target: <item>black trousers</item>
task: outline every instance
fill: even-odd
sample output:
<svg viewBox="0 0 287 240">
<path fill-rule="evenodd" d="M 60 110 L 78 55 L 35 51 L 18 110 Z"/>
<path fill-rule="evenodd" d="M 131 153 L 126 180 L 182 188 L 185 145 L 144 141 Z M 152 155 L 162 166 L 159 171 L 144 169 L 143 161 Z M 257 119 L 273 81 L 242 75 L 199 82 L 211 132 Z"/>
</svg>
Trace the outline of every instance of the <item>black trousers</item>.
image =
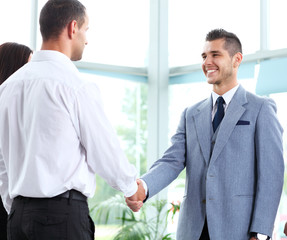
<svg viewBox="0 0 287 240">
<path fill-rule="evenodd" d="M 7 213 L 3 205 L 1 197 L 0 198 L 0 240 L 7 240 Z"/>
<path fill-rule="evenodd" d="M 205 223 L 199 240 L 210 240 L 208 229 L 207 221 L 205 219 Z"/>
<path fill-rule="evenodd" d="M 95 229 L 94 224 L 89 215 L 89 211 L 87 201 L 75 200 L 61 197 L 47 198 L 32 198 L 18 197 L 14 199 L 10 213 L 8 217 L 7 231 L 8 235 L 8 240 L 94 240 L 94 233 Z"/>
</svg>

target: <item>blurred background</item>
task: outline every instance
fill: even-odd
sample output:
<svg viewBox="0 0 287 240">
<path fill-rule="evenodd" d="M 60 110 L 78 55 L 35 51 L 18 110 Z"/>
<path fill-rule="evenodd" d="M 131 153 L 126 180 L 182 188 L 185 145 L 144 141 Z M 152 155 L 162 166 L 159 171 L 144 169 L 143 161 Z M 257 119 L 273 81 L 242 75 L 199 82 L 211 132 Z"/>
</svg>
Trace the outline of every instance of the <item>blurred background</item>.
<svg viewBox="0 0 287 240">
<path fill-rule="evenodd" d="M 243 62 L 239 69 L 239 81 L 248 91 L 273 98 L 277 103 L 279 119 L 284 129 L 284 154 L 286 163 L 287 131 L 287 76 L 284 70 L 287 66 L 287 31 L 283 28 L 287 21 L 287 0 L 281 0 L 203 0 L 199 1 L 185 0 L 81 0 L 87 8 L 90 19 L 90 28 L 88 32 L 88 43 L 82 60 L 75 63 L 84 78 L 96 82 L 101 90 L 107 115 L 117 132 L 129 161 L 137 167 L 140 177 L 153 162 L 159 158 L 170 144 L 169 139 L 175 132 L 182 111 L 188 106 L 210 96 L 210 86 L 205 82 L 205 78 L 201 70 L 201 54 L 206 33 L 215 28 L 221 28 L 236 33 L 243 45 Z M 119 239 L 174 239 L 177 222 L 178 212 L 184 191 L 185 179 L 184 171 L 174 182 L 157 196 L 139 213 L 134 214 L 125 207 L 122 195 L 108 186 L 101 178 L 97 176 L 97 188 L 94 198 L 89 202 L 91 213 L 96 224 L 96 239 L 102 240 Z M 2 30 L 0 37 L 0 44 L 9 41 L 25 44 L 35 51 L 40 49 L 41 43 L 38 21 L 39 13 L 46 0 L 0 0 L 0 18 Z M 285 173 L 285 184 L 274 228 L 273 240 L 287 239 L 283 234 L 284 224 L 287 220 L 287 173 Z M 139 231 L 139 237 L 128 238 L 126 234 Z"/>
</svg>

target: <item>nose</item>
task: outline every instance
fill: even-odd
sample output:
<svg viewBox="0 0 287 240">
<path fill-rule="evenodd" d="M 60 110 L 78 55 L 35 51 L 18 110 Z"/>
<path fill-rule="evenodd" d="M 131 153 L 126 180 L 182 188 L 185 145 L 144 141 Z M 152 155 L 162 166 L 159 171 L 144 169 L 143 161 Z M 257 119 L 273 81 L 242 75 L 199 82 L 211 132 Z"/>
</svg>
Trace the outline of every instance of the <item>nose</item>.
<svg viewBox="0 0 287 240">
<path fill-rule="evenodd" d="M 211 64 L 211 57 L 207 56 L 206 55 L 205 59 L 204 59 L 202 64 L 204 65 L 208 65 Z"/>
</svg>

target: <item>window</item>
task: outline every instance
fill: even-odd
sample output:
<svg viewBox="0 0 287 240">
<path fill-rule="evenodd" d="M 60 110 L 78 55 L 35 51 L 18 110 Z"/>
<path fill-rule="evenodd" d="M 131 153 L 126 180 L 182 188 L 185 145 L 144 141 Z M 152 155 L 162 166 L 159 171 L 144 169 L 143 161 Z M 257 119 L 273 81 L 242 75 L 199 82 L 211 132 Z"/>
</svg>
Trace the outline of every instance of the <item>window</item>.
<svg viewBox="0 0 287 240">
<path fill-rule="evenodd" d="M 31 6 L 31 1 L 17 1 L 13 0 L 11 1 L 2 1 L 1 4 L 0 13 L 1 27 L 0 44 L 7 42 L 15 42 L 26 45 L 31 47 Z"/>
<path fill-rule="evenodd" d="M 87 62 L 94 62 L 104 64 L 125 66 L 134 67 L 143 67 L 147 66 L 147 62 L 149 38 L 149 1 L 139 0 L 124 0 L 120 1 L 116 0 L 107 0 L 103 1 L 99 0 L 82 0 L 81 2 L 85 5 L 89 18 L 89 29 L 87 33 L 88 44 L 85 49 L 82 61 Z M 46 2 L 46 0 L 39 0 L 39 4 L 38 13 Z M 38 36 L 38 47 L 40 47 L 41 40 L 40 33 Z"/>
<path fill-rule="evenodd" d="M 244 56 L 255 53 L 260 49 L 260 3 L 269 4 L 270 16 L 270 31 L 268 35 L 271 50 L 287 48 L 287 32 L 278 27 L 287 20 L 287 16 L 284 11 L 287 7 L 287 0 L 274 0 L 270 1 L 254 0 L 244 0 L 240 1 L 232 0 L 204 0 L 200 1 L 180 0 L 168 0 L 168 18 L 169 67 L 191 65 L 201 63 L 201 55 L 206 35 L 211 29 L 222 28 L 237 34 L 242 43 Z M 86 62 L 142 68 L 149 67 L 148 59 L 150 34 L 150 25 L 158 23 L 150 23 L 150 8 L 153 8 L 153 1 L 137 0 L 79 0 L 86 6 L 90 21 L 87 36 L 89 42 L 84 52 L 82 62 Z M 92 73 L 82 72 L 83 78 L 96 82 L 100 88 L 107 115 L 118 134 L 121 144 L 130 162 L 134 164 L 141 175 L 146 172 L 147 130 L 147 95 L 148 87 L 146 83 L 141 83 L 128 79 L 120 78 L 116 73 L 111 74 L 114 66 L 110 66 L 104 76 L 97 75 L 96 71 Z M 15 41 L 29 46 L 35 39 L 31 39 L 35 30 L 31 23 L 31 16 L 34 2 L 38 3 L 38 14 L 47 0 L 15 1 L 2 1 L 0 12 L 0 19 L 3 24 L 0 39 L 0 44 L 7 41 Z M 169 90 L 169 140 L 176 130 L 183 110 L 201 100 L 210 96 L 211 86 L 198 79 L 200 67 L 189 75 L 194 77 L 191 82 L 188 75 L 180 84 L 170 81 Z M 262 86 L 257 80 L 259 65 L 263 65 L 261 59 L 253 59 L 257 69 L 253 77 L 253 72 L 244 62 L 239 69 L 244 75 L 240 81 L 244 88 L 254 93 L 257 85 Z M 287 201 L 287 174 L 285 170 L 285 184 L 281 203 L 276 221 L 274 239 L 278 240 L 283 237 L 282 223 L 287 221 L 287 209 L 282 203 Z M 185 178 L 185 170 L 168 188 L 168 202 L 180 202 L 184 192 Z M 91 206 L 119 193 L 111 188 L 101 179 L 97 176 L 97 190 L 94 198 L 89 201 Z M 287 130 L 284 104 L 287 100 L 287 92 L 269 95 L 276 101 L 278 108 L 278 115 L 284 129 Z M 113 233 L 105 236 L 108 231 L 97 225 L 97 239 L 112 239 Z M 284 82 L 285 73 L 281 72 L 274 79 L 274 85 L 278 86 L 279 79 Z M 41 37 L 38 25 L 37 34 L 37 50 L 41 45 Z M 116 222 L 109 222 L 107 227 L 112 231 L 117 229 Z M 177 223 L 175 218 L 174 224 L 169 225 L 169 232 L 175 232 Z M 286 159 L 287 136 L 284 132 L 284 154 Z M 168 69 L 157 69 L 158 73 Z M 271 73 L 274 67 L 270 65 Z"/>
<path fill-rule="evenodd" d="M 89 43 L 86 48 L 83 58 L 83 61 L 87 61 L 113 65 L 118 65 L 136 67 L 143 67 L 147 65 L 147 58 L 149 38 L 149 1 L 139 0 L 124 0 L 120 1 L 116 0 L 82 0 L 83 4 L 86 6 L 90 21 L 90 28 L 88 32 L 88 39 Z"/>
<path fill-rule="evenodd" d="M 169 64 L 171 67 L 175 66 L 195 64 L 201 62 L 201 55 L 206 34 L 211 30 L 217 28 L 223 28 L 228 31 L 234 32 L 238 36 L 242 43 L 244 54 L 254 53 L 259 50 L 260 46 L 260 1 L 258 0 L 253 1 L 243 0 L 239 2 L 235 0 L 221 0 L 217 1 L 211 0 L 196 1 L 184 0 L 169 0 Z"/>
<path fill-rule="evenodd" d="M 272 50 L 276 49 L 285 48 L 287 47 L 287 32 L 283 30 L 281 26 L 287 21 L 287 17 L 285 11 L 287 7 L 287 2 L 284 0 L 273 0 L 271 1 L 270 2 L 270 35 L 269 33 L 270 39 L 270 49 Z"/>
</svg>

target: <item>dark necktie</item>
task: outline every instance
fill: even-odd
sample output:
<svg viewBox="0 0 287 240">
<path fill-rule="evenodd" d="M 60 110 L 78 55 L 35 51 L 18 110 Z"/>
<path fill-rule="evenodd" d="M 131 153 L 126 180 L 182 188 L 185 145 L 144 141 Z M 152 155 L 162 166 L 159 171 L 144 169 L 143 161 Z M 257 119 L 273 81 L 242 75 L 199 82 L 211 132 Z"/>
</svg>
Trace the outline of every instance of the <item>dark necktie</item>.
<svg viewBox="0 0 287 240">
<path fill-rule="evenodd" d="M 219 96 L 221 97 L 218 97 L 216 102 L 217 104 L 217 111 L 214 117 L 213 122 L 213 127 L 214 133 L 221 122 L 224 116 L 224 109 L 223 104 L 225 103 L 223 97 Z"/>
</svg>

